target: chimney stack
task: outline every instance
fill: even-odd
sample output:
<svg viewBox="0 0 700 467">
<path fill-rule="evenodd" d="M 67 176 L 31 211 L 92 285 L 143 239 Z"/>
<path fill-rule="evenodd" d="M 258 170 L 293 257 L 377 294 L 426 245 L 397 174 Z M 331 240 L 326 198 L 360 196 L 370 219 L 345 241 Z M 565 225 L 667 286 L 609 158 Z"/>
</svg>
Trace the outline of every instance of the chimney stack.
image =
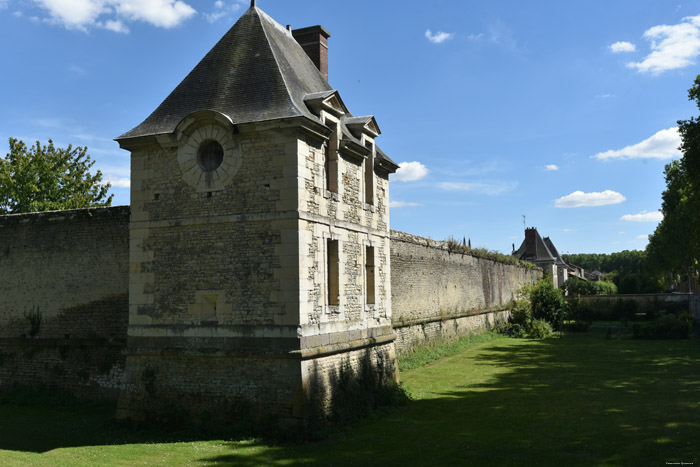
<svg viewBox="0 0 700 467">
<path fill-rule="evenodd" d="M 537 257 L 537 232 L 536 228 L 527 228 L 525 231 L 525 258 L 532 258 Z"/>
<path fill-rule="evenodd" d="M 298 29 L 292 31 L 293 36 L 323 75 L 326 80 L 328 80 L 328 38 L 332 36 L 326 29 L 319 25 Z"/>
</svg>

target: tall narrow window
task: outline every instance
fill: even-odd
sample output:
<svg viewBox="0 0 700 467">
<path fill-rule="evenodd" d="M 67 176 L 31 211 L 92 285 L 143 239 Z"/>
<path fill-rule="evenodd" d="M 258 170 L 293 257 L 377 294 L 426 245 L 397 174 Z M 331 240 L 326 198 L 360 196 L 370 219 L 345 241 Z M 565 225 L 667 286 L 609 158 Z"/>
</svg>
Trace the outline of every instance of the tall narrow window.
<svg viewBox="0 0 700 467">
<path fill-rule="evenodd" d="M 324 159 L 325 183 L 325 189 L 331 192 L 338 193 L 338 126 L 336 122 L 329 120 L 324 121 L 328 127 L 332 129 L 332 133 L 330 136 L 328 141 L 325 146 Z"/>
<path fill-rule="evenodd" d="M 327 304 L 332 305 L 339 305 L 339 242 L 336 240 L 327 239 L 327 246 Z"/>
<path fill-rule="evenodd" d="M 375 251 L 374 247 L 366 246 L 365 263 L 365 271 L 366 293 L 366 304 L 375 304 Z"/>
<path fill-rule="evenodd" d="M 364 163 L 364 181 L 365 203 L 370 205 L 374 204 L 374 169 L 373 171 L 374 163 L 374 144 L 370 141 L 366 141 L 365 146 L 371 151 Z"/>
</svg>

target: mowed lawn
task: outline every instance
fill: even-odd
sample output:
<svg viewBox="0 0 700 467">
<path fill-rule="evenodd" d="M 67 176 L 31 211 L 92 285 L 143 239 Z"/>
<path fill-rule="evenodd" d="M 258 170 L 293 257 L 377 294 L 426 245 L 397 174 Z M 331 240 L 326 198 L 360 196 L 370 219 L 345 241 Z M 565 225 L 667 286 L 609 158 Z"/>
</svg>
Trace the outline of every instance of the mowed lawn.
<svg viewBox="0 0 700 467">
<path fill-rule="evenodd" d="M 154 433 L 126 431 L 109 423 L 110 407 L 65 408 L 0 406 L 0 465 L 239 465 L 243 466 L 290 465 L 364 466 L 368 465 L 437 466 L 462 465 L 661 466 L 677 462 L 700 464 L 700 339 L 677 341 L 647 341 L 627 339 L 604 339 L 602 334 L 589 333 L 539 341 L 495 336 L 469 346 L 460 353 L 402 373 L 402 380 L 415 399 L 406 406 L 388 410 L 348 427 L 325 441 L 302 445 L 275 445 L 259 440 L 234 441 L 208 440 L 190 436 L 180 442 L 163 442 L 164 438 Z"/>
</svg>

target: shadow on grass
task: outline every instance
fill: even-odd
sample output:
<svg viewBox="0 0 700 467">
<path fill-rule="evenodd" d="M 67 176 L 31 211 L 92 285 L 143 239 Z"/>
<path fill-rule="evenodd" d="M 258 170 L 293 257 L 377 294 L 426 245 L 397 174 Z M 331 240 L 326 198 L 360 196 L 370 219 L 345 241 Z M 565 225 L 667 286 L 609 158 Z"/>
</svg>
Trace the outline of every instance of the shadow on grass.
<svg viewBox="0 0 700 467">
<path fill-rule="evenodd" d="M 387 410 L 360 422 L 321 443 L 274 445 L 263 441 L 227 442 L 227 454 L 192 457 L 201 465 L 427 465 L 664 465 L 668 462 L 700 463 L 696 441 L 700 428 L 700 341 L 643 341 L 627 339 L 604 339 L 594 333 L 541 341 L 498 339 L 403 375 L 408 387 L 421 397 L 404 407 Z M 60 447 L 205 440 L 214 439 L 204 434 L 176 435 L 153 432 L 134 432 L 103 422 L 111 417 L 109 406 L 101 409 L 17 407 L 0 406 L 0 449 L 41 452 Z"/>
<path fill-rule="evenodd" d="M 204 465 L 355 465 L 359 463 L 373 465 L 664 465 L 668 462 L 699 462 L 696 440 L 700 427 L 700 346 L 698 341 L 639 341 L 624 339 L 604 339 L 583 335 L 535 342 L 511 340 L 498 341 L 455 357 L 444 359 L 417 371 L 430 388 L 421 399 L 376 419 L 360 422 L 354 429 L 321 444 L 275 447 L 262 444 L 245 449 L 232 443 L 232 453 L 200 460 Z"/>
</svg>

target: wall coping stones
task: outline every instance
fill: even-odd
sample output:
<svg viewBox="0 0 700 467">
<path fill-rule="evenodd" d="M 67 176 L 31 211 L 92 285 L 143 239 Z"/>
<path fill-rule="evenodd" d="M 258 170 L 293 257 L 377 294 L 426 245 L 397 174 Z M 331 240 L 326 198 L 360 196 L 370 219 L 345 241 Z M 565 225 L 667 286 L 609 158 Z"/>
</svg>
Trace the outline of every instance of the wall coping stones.
<svg viewBox="0 0 700 467">
<path fill-rule="evenodd" d="M 123 217 L 128 221 L 131 209 L 129 205 L 117 206 L 97 207 L 81 209 L 12 214 L 8 214 L 0 217 L 0 227 L 5 227 L 30 224 L 41 224 L 59 222 L 73 222 L 78 220 L 91 219 L 107 219 Z"/>
</svg>

